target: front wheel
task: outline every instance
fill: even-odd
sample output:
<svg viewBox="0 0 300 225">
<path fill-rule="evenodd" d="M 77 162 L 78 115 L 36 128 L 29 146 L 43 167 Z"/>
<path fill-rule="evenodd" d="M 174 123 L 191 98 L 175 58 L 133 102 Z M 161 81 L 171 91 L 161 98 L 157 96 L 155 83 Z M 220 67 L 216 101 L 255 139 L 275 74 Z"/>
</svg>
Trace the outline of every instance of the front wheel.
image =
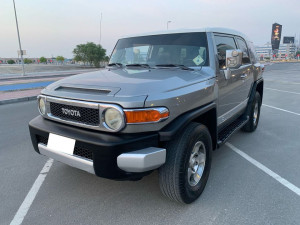
<svg viewBox="0 0 300 225">
<path fill-rule="evenodd" d="M 206 126 L 193 122 L 186 127 L 183 132 L 179 134 L 171 141 L 167 145 L 167 155 L 166 162 L 159 170 L 159 180 L 160 188 L 163 194 L 173 200 L 187 204 L 193 202 L 200 196 L 204 189 L 208 179 L 211 165 L 212 143 L 210 134 Z"/>
</svg>

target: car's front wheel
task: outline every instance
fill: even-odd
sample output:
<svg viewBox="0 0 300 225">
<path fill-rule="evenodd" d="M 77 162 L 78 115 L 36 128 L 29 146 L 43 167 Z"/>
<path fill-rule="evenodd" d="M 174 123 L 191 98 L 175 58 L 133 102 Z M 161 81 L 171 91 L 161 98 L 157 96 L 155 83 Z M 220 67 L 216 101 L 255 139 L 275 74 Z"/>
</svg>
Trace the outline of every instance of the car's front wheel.
<svg viewBox="0 0 300 225">
<path fill-rule="evenodd" d="M 167 145 L 167 155 L 166 162 L 159 170 L 159 181 L 161 190 L 163 194 L 173 200 L 184 203 L 190 203 L 196 200 L 202 193 L 207 182 L 211 165 L 212 143 L 210 133 L 206 126 L 194 122 L 190 124 L 171 141 Z"/>
</svg>

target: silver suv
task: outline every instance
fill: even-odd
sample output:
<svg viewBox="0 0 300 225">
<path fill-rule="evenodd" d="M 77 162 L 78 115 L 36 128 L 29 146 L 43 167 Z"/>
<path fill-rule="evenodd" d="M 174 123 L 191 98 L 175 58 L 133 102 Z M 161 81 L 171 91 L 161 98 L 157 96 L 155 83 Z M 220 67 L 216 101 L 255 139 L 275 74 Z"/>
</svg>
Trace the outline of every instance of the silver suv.
<svg viewBox="0 0 300 225">
<path fill-rule="evenodd" d="M 263 82 L 262 73 L 264 68 L 256 59 L 253 45 L 245 35 L 233 30 L 217 28 L 168 31 L 124 37 L 118 40 L 106 69 L 70 77 L 54 83 L 45 88 L 38 97 L 38 107 L 41 115 L 30 121 L 29 125 L 32 142 L 36 152 L 104 178 L 119 180 L 138 180 L 158 169 L 160 187 L 164 195 L 176 201 L 190 204 L 200 196 L 207 182 L 211 166 L 212 152 L 228 139 L 233 133 L 241 128 L 247 132 L 253 132 L 258 124 L 263 94 Z"/>
</svg>

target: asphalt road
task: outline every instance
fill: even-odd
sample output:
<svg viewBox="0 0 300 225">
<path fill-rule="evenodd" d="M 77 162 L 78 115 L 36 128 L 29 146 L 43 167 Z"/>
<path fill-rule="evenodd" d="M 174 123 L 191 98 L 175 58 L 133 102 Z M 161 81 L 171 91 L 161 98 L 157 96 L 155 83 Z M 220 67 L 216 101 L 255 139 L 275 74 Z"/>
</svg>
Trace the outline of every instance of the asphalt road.
<svg viewBox="0 0 300 225">
<path fill-rule="evenodd" d="M 190 205 L 184 205 L 173 202 L 167 199 L 160 193 L 156 171 L 138 182 L 120 182 L 103 179 L 55 161 L 54 162 L 24 219 L 23 224 L 121 224 L 217 224 L 273 224 L 299 224 L 300 218 L 300 196 L 295 193 L 236 153 L 228 146 L 224 145 L 218 150 L 214 152 L 211 173 L 208 183 L 201 197 L 194 203 Z M 265 73 L 265 91 L 259 127 L 253 134 L 238 132 L 228 142 L 294 185 L 299 189 L 300 185 L 300 75 L 300 64 L 284 63 L 268 66 Z M 25 102 L 0 106 L 0 213 L 0 224 L 10 224 L 23 201 L 37 178 L 47 159 L 43 156 L 39 155 L 34 152 L 31 144 L 27 125 L 29 120 L 38 114 L 35 102 Z"/>
</svg>

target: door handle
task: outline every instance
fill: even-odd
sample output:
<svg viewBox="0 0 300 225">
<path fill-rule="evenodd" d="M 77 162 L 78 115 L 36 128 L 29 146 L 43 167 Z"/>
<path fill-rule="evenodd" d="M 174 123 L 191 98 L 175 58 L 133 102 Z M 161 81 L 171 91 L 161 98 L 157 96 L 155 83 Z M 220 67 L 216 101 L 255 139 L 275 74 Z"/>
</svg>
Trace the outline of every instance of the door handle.
<svg viewBox="0 0 300 225">
<path fill-rule="evenodd" d="M 249 74 L 244 73 L 246 74 L 242 74 L 240 77 L 243 79 L 246 79 L 248 75 Z"/>
</svg>

